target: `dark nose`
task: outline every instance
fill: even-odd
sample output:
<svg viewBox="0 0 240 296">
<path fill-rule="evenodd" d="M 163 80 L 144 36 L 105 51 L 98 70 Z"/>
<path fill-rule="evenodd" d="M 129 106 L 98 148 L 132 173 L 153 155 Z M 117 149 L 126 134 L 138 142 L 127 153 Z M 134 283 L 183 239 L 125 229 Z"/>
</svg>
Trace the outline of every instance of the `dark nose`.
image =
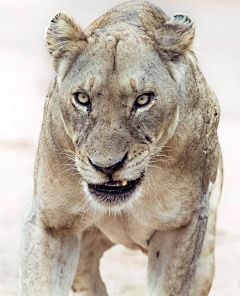
<svg viewBox="0 0 240 296">
<path fill-rule="evenodd" d="M 127 153 L 126 153 L 122 160 L 109 167 L 101 167 L 96 165 L 89 159 L 90 164 L 98 171 L 102 172 L 108 175 L 111 175 L 118 170 L 123 167 L 124 164 L 127 158 Z"/>
</svg>

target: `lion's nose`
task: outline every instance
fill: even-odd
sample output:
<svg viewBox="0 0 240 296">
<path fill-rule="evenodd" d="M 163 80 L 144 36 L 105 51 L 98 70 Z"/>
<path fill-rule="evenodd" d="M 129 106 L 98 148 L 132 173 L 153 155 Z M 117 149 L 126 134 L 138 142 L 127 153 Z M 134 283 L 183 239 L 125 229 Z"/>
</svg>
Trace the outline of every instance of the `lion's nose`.
<svg viewBox="0 0 240 296">
<path fill-rule="evenodd" d="M 108 175 L 111 175 L 118 170 L 123 167 L 124 164 L 127 158 L 127 152 L 122 159 L 122 160 L 116 163 L 115 164 L 108 167 L 102 167 L 97 165 L 92 162 L 90 158 L 88 158 L 90 163 L 96 170 L 104 173 Z"/>
</svg>

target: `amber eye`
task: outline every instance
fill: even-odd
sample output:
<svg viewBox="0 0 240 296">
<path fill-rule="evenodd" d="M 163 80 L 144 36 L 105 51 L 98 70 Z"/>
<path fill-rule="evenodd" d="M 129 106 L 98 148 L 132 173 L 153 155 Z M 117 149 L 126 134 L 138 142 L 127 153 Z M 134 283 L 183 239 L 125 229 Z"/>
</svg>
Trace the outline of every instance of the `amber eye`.
<svg viewBox="0 0 240 296">
<path fill-rule="evenodd" d="M 74 94 L 75 101 L 79 104 L 85 105 L 89 105 L 90 104 L 90 100 L 89 96 L 86 93 L 80 92 Z"/>
<path fill-rule="evenodd" d="M 147 93 L 143 94 L 138 97 L 137 98 L 135 102 L 135 106 L 137 107 L 141 107 L 145 106 L 149 103 L 150 103 L 151 100 L 153 96 L 153 93 Z"/>
</svg>

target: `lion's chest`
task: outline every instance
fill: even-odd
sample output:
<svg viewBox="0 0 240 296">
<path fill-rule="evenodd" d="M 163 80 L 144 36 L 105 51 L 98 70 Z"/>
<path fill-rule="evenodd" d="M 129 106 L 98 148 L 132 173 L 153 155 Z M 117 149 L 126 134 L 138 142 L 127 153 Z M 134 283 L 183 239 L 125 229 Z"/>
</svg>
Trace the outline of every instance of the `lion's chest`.
<svg viewBox="0 0 240 296">
<path fill-rule="evenodd" d="M 147 227 L 142 225 L 137 221 L 133 218 L 124 215 L 120 217 L 108 217 L 101 220 L 100 222 L 96 223 L 96 225 L 113 243 L 117 244 L 121 244 L 129 248 L 134 249 L 140 249 L 147 252 L 148 246 L 148 241 L 155 230 L 151 227 Z"/>
<path fill-rule="evenodd" d="M 196 196 L 192 195 L 192 190 L 186 189 L 188 190 L 180 190 L 174 194 L 169 191 L 169 194 L 163 194 L 158 196 L 151 195 L 151 203 L 149 198 L 143 198 L 141 203 L 137 204 L 132 212 L 128 214 L 115 215 L 106 217 L 96 223 L 96 225 L 113 243 L 125 245 L 126 247 L 134 249 L 141 249 L 147 251 L 148 247 L 148 242 L 155 230 L 166 231 L 170 231 L 186 225 L 191 219 L 193 211 L 196 210 L 197 204 Z"/>
</svg>

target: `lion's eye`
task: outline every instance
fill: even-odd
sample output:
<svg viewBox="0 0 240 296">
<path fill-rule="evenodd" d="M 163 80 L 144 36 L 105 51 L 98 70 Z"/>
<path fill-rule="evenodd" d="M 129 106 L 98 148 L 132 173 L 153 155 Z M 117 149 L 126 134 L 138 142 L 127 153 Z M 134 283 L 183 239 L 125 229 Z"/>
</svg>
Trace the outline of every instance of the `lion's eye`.
<svg viewBox="0 0 240 296">
<path fill-rule="evenodd" d="M 141 107 L 145 106 L 150 103 L 151 99 L 152 99 L 153 95 L 152 93 L 145 93 L 147 94 L 143 94 L 138 97 L 137 98 L 135 102 L 135 106 L 137 107 Z"/>
<path fill-rule="evenodd" d="M 77 103 L 80 104 L 84 105 L 88 105 L 90 104 L 90 100 L 89 96 L 85 93 L 82 92 L 78 92 L 74 94 L 74 97 Z"/>
</svg>

